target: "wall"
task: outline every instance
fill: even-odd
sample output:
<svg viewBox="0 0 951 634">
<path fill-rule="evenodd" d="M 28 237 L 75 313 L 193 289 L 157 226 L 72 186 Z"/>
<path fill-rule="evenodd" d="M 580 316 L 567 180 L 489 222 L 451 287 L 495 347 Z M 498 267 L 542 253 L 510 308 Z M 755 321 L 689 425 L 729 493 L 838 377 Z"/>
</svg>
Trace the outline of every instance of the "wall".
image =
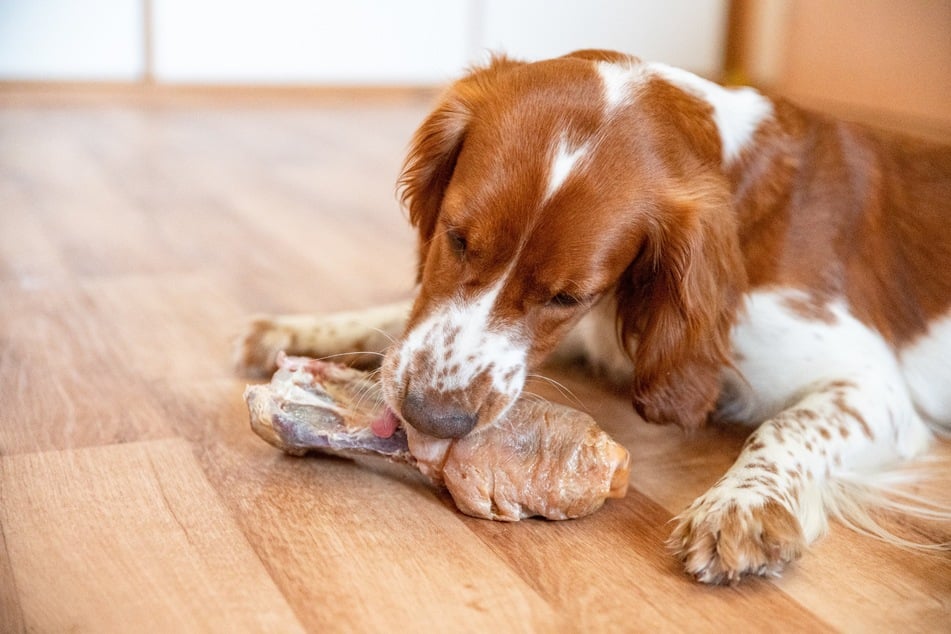
<svg viewBox="0 0 951 634">
<path fill-rule="evenodd" d="M 80 2 L 65 0 L 0 0 L 0 79 L 43 79 L 93 81 L 133 81 L 141 77 L 144 69 L 144 53 L 142 33 L 143 5 L 142 0 L 84 0 Z"/>
<path fill-rule="evenodd" d="M 379 0 L 86 0 L 0 0 L 0 79 L 141 81 L 145 76 L 166 83 L 309 84 L 431 84 L 444 82 L 470 64 L 486 57 L 486 50 L 500 50 L 529 58 L 547 57 L 586 47 L 615 48 L 717 77 L 721 71 L 727 0 L 668 0 L 662 3 L 619 0 Z"/>
<path fill-rule="evenodd" d="M 730 75 L 767 87 L 804 105 L 846 117 L 951 142 L 951 2 L 944 0 L 837 0 L 833 3 L 826 0 L 734 0 L 734 21 L 730 32 L 738 50 Z"/>
<path fill-rule="evenodd" d="M 828 103 L 830 108 L 840 104 L 864 111 L 881 111 L 896 119 L 907 118 L 926 124 L 951 126 L 951 2 L 936 0 L 836 0 L 798 0 L 789 21 L 785 67 L 776 87 L 786 94 L 811 103 Z"/>
</svg>

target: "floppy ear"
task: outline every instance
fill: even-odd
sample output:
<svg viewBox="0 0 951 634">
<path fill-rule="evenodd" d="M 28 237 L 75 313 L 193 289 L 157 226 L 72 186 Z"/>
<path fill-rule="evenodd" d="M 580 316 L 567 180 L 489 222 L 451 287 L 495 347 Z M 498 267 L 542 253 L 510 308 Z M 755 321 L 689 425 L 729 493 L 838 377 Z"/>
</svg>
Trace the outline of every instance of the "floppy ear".
<svg viewBox="0 0 951 634">
<path fill-rule="evenodd" d="M 719 391 L 721 368 L 731 364 L 730 335 L 746 280 L 728 189 L 722 180 L 713 176 L 691 179 L 690 184 L 668 190 L 675 192 L 655 211 L 644 247 L 618 288 L 619 324 L 622 340 L 627 344 L 635 365 L 632 393 L 634 407 L 648 422 L 675 423 L 687 429 L 702 426 L 715 405 Z"/>
<path fill-rule="evenodd" d="M 441 98 L 433 112 L 425 119 L 414 135 L 397 184 L 401 202 L 408 210 L 411 223 L 418 231 L 419 240 L 418 281 L 421 275 L 430 240 L 433 236 L 444 193 L 450 181 L 469 125 L 481 99 L 487 90 L 491 90 L 491 81 L 500 72 L 519 63 L 502 56 L 494 56 L 487 66 L 472 69 L 466 76 L 452 85 Z"/>
</svg>

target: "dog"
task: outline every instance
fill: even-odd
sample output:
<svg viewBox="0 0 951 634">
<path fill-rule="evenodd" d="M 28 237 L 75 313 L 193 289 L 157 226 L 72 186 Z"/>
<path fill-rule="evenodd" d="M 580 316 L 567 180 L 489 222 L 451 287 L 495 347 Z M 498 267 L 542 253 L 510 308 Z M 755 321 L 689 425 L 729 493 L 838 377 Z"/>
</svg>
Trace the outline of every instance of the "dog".
<svg viewBox="0 0 951 634">
<path fill-rule="evenodd" d="M 497 55 L 450 86 L 415 134 L 399 182 L 402 201 L 418 234 L 418 293 L 414 302 L 328 317 L 273 317 L 254 321 L 236 348 L 240 366 L 268 369 L 278 350 L 317 356 L 366 350 L 385 351 L 381 375 L 386 404 L 407 424 L 439 438 L 461 437 L 497 421 L 520 395 L 529 370 L 550 356 L 585 356 L 591 365 L 629 386 L 633 407 L 646 421 L 695 429 L 713 417 L 754 427 L 736 462 L 717 483 L 675 519 L 670 545 L 690 575 L 705 583 L 733 583 L 745 575 L 777 575 L 825 530 L 830 514 L 843 513 L 849 495 L 893 467 L 922 454 L 951 419 L 951 149 L 883 134 L 809 112 L 749 88 L 727 89 L 684 71 L 611 51 L 585 50 L 532 64 Z"/>
</svg>

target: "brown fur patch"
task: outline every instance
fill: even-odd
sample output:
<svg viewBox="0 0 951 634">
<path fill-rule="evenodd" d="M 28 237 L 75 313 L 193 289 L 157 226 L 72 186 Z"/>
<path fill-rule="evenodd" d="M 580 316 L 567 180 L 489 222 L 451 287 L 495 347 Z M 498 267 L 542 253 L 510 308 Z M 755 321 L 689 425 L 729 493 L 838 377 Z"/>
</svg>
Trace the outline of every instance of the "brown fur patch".
<svg viewBox="0 0 951 634">
<path fill-rule="evenodd" d="M 828 301 L 843 296 L 853 314 L 898 347 L 926 332 L 929 321 L 947 312 L 951 301 L 951 224 L 947 223 L 951 200 L 951 149 L 915 140 L 882 135 L 854 124 L 842 123 L 802 110 L 782 100 L 774 100 L 775 116 L 757 131 L 753 144 L 733 167 L 730 175 L 740 222 L 740 243 L 752 287 L 784 287 L 804 290 L 809 300 L 789 302 L 788 307 L 805 318 L 829 322 Z"/>
</svg>

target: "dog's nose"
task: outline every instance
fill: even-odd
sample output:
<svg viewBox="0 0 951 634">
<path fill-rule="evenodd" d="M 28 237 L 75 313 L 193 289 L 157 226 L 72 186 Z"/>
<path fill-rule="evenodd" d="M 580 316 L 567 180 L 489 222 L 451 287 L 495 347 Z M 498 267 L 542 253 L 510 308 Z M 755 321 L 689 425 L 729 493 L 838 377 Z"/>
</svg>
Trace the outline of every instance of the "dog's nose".
<svg viewBox="0 0 951 634">
<path fill-rule="evenodd" d="M 417 430 L 425 434 L 439 438 L 461 438 L 471 431 L 477 420 L 477 415 L 465 411 L 453 404 L 441 403 L 437 400 L 428 402 L 416 394 L 408 394 L 404 401 L 401 410 L 402 417 Z"/>
</svg>

